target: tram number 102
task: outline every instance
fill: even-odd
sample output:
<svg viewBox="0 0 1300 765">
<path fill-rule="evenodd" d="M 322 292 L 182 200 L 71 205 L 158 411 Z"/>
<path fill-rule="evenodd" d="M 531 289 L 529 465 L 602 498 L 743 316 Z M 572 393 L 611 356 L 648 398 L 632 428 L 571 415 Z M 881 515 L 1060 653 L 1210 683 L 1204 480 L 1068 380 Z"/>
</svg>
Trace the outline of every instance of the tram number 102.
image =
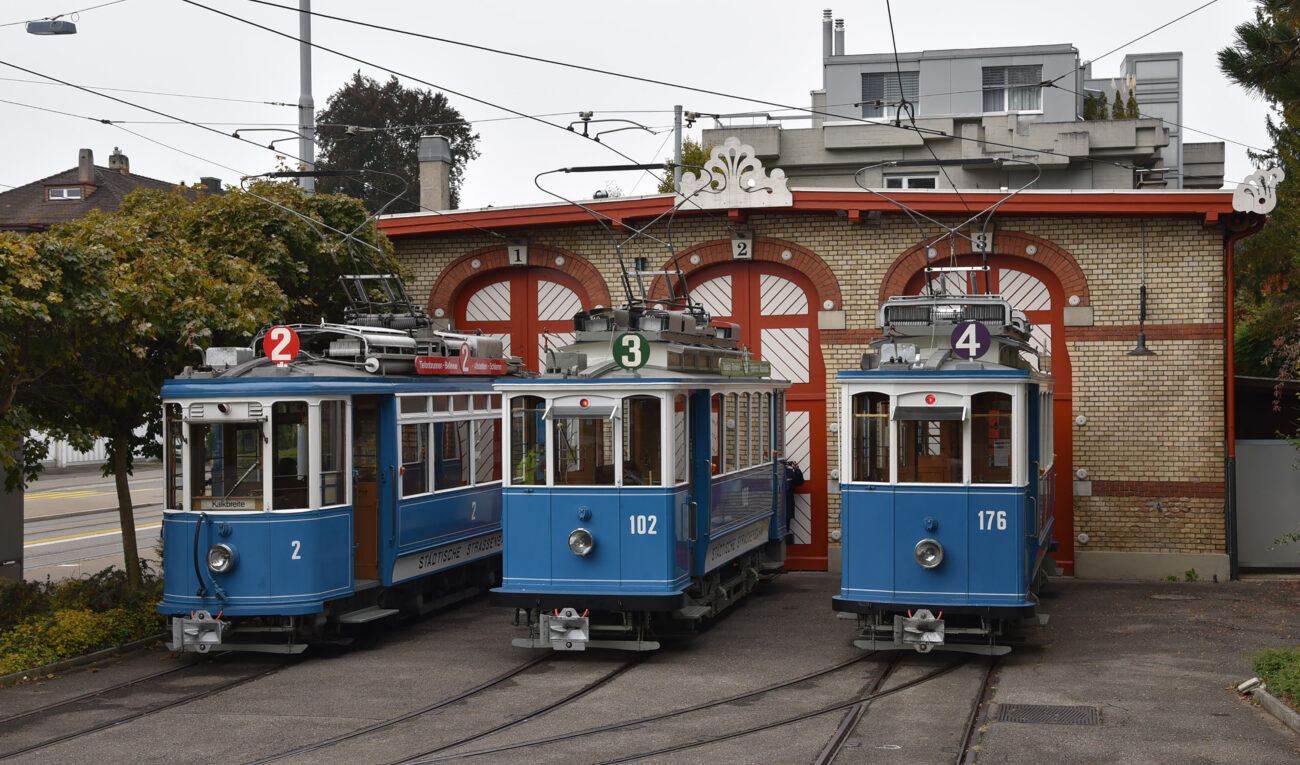
<svg viewBox="0 0 1300 765">
<path fill-rule="evenodd" d="M 988 531 L 995 530 L 1002 531 L 1007 529 L 1007 514 L 1005 510 L 989 510 L 977 512 L 979 520 L 979 529 L 982 531 Z"/>
<path fill-rule="evenodd" d="M 651 515 L 633 515 L 629 516 L 630 528 L 630 533 L 636 535 L 657 535 L 657 516 Z"/>
</svg>

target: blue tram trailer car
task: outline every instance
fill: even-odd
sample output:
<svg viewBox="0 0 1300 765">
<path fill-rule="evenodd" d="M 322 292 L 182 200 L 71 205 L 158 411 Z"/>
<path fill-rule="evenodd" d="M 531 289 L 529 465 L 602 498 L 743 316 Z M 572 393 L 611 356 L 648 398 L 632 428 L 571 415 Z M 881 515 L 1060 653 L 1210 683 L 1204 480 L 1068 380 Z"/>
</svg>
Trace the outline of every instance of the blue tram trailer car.
<svg viewBox="0 0 1300 765">
<path fill-rule="evenodd" d="M 502 358 L 499 340 L 450 333 L 325 324 L 271 329 L 250 348 L 209 348 L 206 365 L 165 382 L 162 393 L 165 421 L 164 597 L 156 609 L 170 618 L 174 650 L 206 652 L 213 648 L 296 653 L 317 640 L 343 640 L 346 627 L 401 613 L 423 613 L 485 589 L 499 581 L 501 490 L 501 395 L 491 390 L 494 377 L 518 370 L 518 360 Z M 285 349 L 291 339 L 302 344 L 296 356 Z"/>
<path fill-rule="evenodd" d="M 504 395 L 507 473 L 503 496 L 503 584 L 489 595 L 493 604 L 517 609 L 516 616 L 525 616 L 530 636 L 514 640 L 515 646 L 584 651 L 587 646 L 634 650 L 656 650 L 662 638 L 691 634 L 701 622 L 717 614 L 783 565 L 788 528 L 788 467 L 781 457 L 785 382 L 766 379 L 770 366 L 746 360 L 736 345 L 734 325 L 715 326 L 702 311 L 600 309 L 575 316 L 576 343 L 548 354 L 548 372 L 531 380 L 500 380 L 494 388 Z"/>
<path fill-rule="evenodd" d="M 1052 442 L 1052 378 L 1035 370 L 1028 360 L 1030 326 L 1025 316 L 996 295 L 892 297 L 880 310 L 880 326 L 889 331 L 862 359 L 861 370 L 839 372 L 841 518 L 843 546 L 842 587 L 833 609 L 858 615 L 858 647 L 874 649 L 952 650 L 997 655 L 1011 650 L 996 642 L 1011 622 L 1039 620 L 1036 592 L 1055 563 L 1050 558 L 1055 481 Z"/>
</svg>

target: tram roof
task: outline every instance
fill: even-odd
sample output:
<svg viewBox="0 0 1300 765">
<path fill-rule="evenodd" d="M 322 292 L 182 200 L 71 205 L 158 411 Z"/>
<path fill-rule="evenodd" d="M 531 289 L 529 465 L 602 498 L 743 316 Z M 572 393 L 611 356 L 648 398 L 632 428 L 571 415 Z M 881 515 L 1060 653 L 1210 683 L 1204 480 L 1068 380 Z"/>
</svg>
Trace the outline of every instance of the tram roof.
<svg viewBox="0 0 1300 765">
<path fill-rule="evenodd" d="M 998 206 L 998 216 L 1107 217 L 1179 217 L 1200 218 L 1205 226 L 1217 225 L 1224 217 L 1233 215 L 1232 190 L 1183 190 L 1165 191 L 1060 189 L 1022 191 Z M 592 216 L 580 206 L 570 203 L 536 204 L 438 212 L 405 213 L 380 217 L 379 226 L 389 237 L 467 233 L 485 229 L 498 231 L 592 224 Z M 751 211 L 767 214 L 844 214 L 851 222 L 862 222 L 867 214 L 903 215 L 902 211 L 885 199 L 862 189 L 794 189 L 792 206 L 780 208 L 742 209 L 723 211 L 735 218 Z M 984 210 L 1007 197 L 1006 192 L 986 190 L 928 190 L 890 191 L 889 196 L 926 215 L 969 215 L 971 210 Z M 615 221 L 648 220 L 669 211 L 676 198 L 671 194 L 583 201 L 584 205 Z M 676 216 L 718 215 L 719 211 L 682 208 Z"/>
<path fill-rule="evenodd" d="M 227 396 L 263 396 L 267 397 L 328 396 L 363 394 L 484 392 L 491 392 L 493 381 L 500 378 L 470 376 L 444 377 L 365 375 L 367 376 L 304 376 L 223 378 L 223 377 L 176 379 L 165 380 L 162 390 L 162 399 L 193 398 L 213 398 Z"/>
</svg>

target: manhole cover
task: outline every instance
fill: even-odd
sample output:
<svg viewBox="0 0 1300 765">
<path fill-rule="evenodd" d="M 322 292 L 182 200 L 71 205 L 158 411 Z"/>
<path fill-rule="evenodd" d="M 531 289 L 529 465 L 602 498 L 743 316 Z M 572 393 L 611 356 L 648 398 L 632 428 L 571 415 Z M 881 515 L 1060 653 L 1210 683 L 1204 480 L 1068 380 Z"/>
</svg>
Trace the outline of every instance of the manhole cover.
<svg viewBox="0 0 1300 765">
<path fill-rule="evenodd" d="M 1023 704 L 998 704 L 996 720 L 1003 722 L 1060 724 L 1096 726 L 1100 724 L 1100 709 L 1094 706 L 1070 706 Z"/>
<path fill-rule="evenodd" d="M 1197 600 L 1197 597 L 1188 595 L 1168 594 L 1154 594 L 1147 596 L 1151 599 L 1173 601 L 1186 601 Z"/>
</svg>

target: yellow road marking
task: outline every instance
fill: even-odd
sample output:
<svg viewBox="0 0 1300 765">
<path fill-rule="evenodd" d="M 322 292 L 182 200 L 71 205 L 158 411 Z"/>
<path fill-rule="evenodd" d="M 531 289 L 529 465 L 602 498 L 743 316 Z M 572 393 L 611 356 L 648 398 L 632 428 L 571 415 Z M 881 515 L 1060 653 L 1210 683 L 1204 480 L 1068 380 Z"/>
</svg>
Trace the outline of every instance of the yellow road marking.
<svg viewBox="0 0 1300 765">
<path fill-rule="evenodd" d="M 81 538 L 91 538 L 112 535 L 121 535 L 121 529 L 95 532 L 87 532 L 33 541 L 24 543 L 24 548 L 55 543 L 57 542 Z M 138 531 L 161 527 L 161 522 L 138 525 L 134 528 Z"/>
<path fill-rule="evenodd" d="M 116 491 L 78 490 L 48 490 L 50 491 L 26 493 L 23 498 L 27 500 L 38 499 L 59 499 L 96 496 L 116 495 Z M 161 491 L 156 488 L 144 488 L 142 489 L 130 489 L 131 494 L 150 491 Z"/>
</svg>

